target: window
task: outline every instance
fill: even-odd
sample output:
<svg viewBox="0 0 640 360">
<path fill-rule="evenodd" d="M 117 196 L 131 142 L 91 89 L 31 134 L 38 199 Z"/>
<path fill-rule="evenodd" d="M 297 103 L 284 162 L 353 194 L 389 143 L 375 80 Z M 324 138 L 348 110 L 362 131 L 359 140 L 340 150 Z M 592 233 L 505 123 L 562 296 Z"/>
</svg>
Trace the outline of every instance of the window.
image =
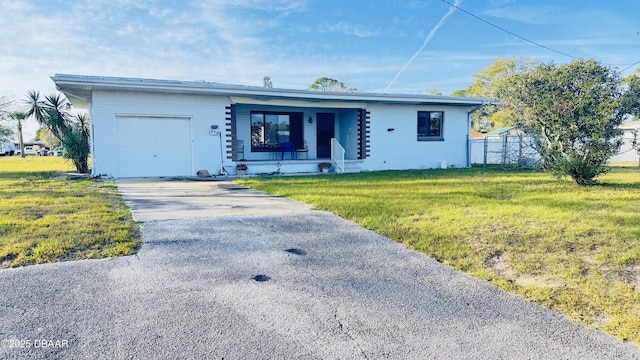
<svg viewBox="0 0 640 360">
<path fill-rule="evenodd" d="M 444 112 L 438 111 L 418 111 L 417 126 L 417 141 L 444 141 L 443 132 Z"/>
<path fill-rule="evenodd" d="M 303 143 L 302 134 L 302 113 L 256 112 L 251 112 L 251 145 L 252 151 L 266 151 L 278 146 L 284 142 L 291 142 L 298 146 Z"/>
</svg>

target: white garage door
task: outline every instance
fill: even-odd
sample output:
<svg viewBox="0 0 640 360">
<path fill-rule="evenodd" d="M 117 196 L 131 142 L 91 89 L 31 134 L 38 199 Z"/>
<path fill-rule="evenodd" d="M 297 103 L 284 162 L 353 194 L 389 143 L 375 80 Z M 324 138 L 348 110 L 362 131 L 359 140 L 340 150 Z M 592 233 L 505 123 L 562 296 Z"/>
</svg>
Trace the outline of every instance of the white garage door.
<svg viewBox="0 0 640 360">
<path fill-rule="evenodd" d="M 119 117 L 116 119 L 117 159 L 118 177 L 186 176 L 193 175 L 192 166 L 190 118 L 138 117 Z"/>
</svg>

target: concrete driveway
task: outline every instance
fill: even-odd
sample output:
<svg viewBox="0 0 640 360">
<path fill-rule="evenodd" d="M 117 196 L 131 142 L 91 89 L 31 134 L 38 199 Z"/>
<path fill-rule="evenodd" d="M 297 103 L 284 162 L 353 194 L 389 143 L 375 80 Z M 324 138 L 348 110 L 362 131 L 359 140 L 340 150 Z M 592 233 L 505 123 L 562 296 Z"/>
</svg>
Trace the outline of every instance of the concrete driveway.
<svg viewBox="0 0 640 360">
<path fill-rule="evenodd" d="M 558 359 L 640 359 L 640 348 L 568 321 L 563 317 L 459 272 L 327 212 L 310 210 L 306 205 L 256 192 L 225 182 L 159 181 L 118 181 L 119 187 L 132 207 L 135 219 L 145 219 L 142 228 L 144 244 L 138 255 L 108 260 L 90 260 L 42 265 L 0 271 L 0 341 L 0 358 L 189 359 Z"/>
</svg>

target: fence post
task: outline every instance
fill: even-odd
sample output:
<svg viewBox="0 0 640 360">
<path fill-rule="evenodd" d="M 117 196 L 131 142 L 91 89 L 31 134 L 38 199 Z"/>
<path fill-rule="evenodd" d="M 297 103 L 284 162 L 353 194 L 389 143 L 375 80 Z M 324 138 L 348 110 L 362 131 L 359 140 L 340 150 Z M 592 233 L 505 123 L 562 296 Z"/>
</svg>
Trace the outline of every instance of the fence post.
<svg viewBox="0 0 640 360">
<path fill-rule="evenodd" d="M 484 140 L 484 159 L 483 166 L 485 169 L 487 165 L 487 161 L 488 145 L 488 139 L 485 135 Z"/>
<path fill-rule="evenodd" d="M 522 156 L 523 154 L 523 136 L 521 133 L 519 136 L 519 150 L 518 161 L 518 165 L 519 167 L 522 166 L 523 162 Z"/>
<path fill-rule="evenodd" d="M 503 140 L 502 159 L 502 167 L 504 167 L 506 166 L 507 154 L 507 150 L 508 136 L 506 135 L 504 135 Z"/>
</svg>

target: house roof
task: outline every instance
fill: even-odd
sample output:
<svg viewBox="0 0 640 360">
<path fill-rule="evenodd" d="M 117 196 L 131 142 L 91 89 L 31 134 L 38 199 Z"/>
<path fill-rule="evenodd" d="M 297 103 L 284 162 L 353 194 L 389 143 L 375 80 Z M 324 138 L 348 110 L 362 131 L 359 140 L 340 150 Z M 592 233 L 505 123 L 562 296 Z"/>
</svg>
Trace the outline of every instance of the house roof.
<svg viewBox="0 0 640 360">
<path fill-rule="evenodd" d="M 640 121 L 626 121 L 628 122 L 623 122 L 619 127 L 620 129 L 627 130 L 636 130 L 640 129 Z"/>
<path fill-rule="evenodd" d="M 486 133 L 485 136 L 499 136 L 516 128 L 514 127 L 516 126 L 509 126 L 511 127 L 507 127 L 497 128 L 493 130 Z"/>
<path fill-rule="evenodd" d="M 181 94 L 213 95 L 247 97 L 262 101 L 268 101 L 273 99 L 290 100 L 299 100 L 313 102 L 352 102 L 439 105 L 480 106 L 488 103 L 493 99 L 483 98 L 405 94 L 373 93 L 359 92 L 352 93 L 340 92 L 325 92 L 304 90 L 284 89 L 202 82 L 115 77 L 56 74 L 51 78 L 56 85 L 58 90 L 62 92 L 71 100 L 76 99 L 90 104 L 93 91 L 116 91 Z"/>
</svg>

